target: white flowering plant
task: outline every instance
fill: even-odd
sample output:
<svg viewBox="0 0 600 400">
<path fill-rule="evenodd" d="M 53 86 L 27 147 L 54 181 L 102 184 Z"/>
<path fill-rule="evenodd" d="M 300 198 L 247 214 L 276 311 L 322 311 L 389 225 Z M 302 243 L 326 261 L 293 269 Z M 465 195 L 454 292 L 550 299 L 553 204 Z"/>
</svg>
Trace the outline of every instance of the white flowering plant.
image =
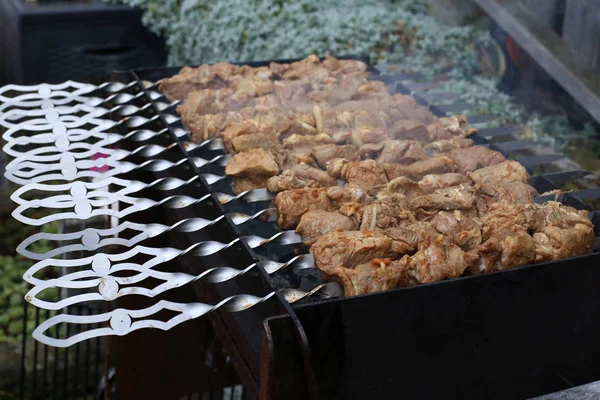
<svg viewBox="0 0 600 400">
<path fill-rule="evenodd" d="M 143 22 L 150 30 L 164 37 L 168 50 L 168 64 L 173 65 L 189 65 L 222 61 L 249 61 L 300 58 L 312 53 L 320 55 L 347 55 L 368 56 L 372 63 L 400 63 L 404 69 L 419 72 L 427 78 L 443 81 L 440 88 L 458 93 L 460 100 L 475 104 L 478 112 L 490 113 L 502 116 L 498 123 L 512 123 L 526 126 L 525 132 L 538 140 L 562 150 L 568 150 L 570 141 L 565 132 L 572 136 L 590 138 L 596 133 L 588 126 L 583 129 L 576 129 L 569 124 L 565 116 L 544 117 L 526 110 L 511 97 L 497 88 L 498 78 L 486 76 L 481 73 L 475 46 L 491 41 L 489 34 L 473 25 L 463 26 L 446 26 L 432 16 L 426 0 L 219 0 L 106 0 L 144 9 Z"/>
</svg>

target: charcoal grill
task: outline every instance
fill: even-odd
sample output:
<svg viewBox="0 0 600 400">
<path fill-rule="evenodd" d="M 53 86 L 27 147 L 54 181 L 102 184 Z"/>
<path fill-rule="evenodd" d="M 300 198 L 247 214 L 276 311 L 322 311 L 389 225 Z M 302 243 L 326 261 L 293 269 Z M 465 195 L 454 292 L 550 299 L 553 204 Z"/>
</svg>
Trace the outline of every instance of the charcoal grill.
<svg viewBox="0 0 600 400">
<path fill-rule="evenodd" d="M 209 313 L 218 336 L 232 360 L 250 398 L 288 399 L 419 398 L 527 398 L 600 379 L 600 345 L 596 339 L 600 332 L 598 283 L 600 279 L 599 260 L 600 212 L 590 213 L 597 237 L 593 254 L 484 275 L 348 298 L 334 297 L 331 291 L 316 292 L 291 305 L 278 289 L 297 288 L 305 294 L 323 283 L 316 269 L 284 268 L 298 256 L 298 248 L 281 242 L 280 230 L 264 210 L 269 208 L 272 197 L 263 189 L 236 196 L 230 191 L 230 179 L 224 177 L 223 163 L 198 160 L 216 160 L 225 153 L 218 139 L 192 146 L 173 105 L 157 92 L 155 82 L 178 73 L 179 68 L 154 68 L 115 73 L 112 80 L 124 83 L 118 95 L 129 94 L 131 98 L 119 106 L 136 105 L 135 123 L 119 125 L 119 133 L 128 137 L 139 131 L 159 132 L 148 136 L 142 143 L 160 145 L 166 149 L 149 157 L 170 161 L 170 166 L 128 171 L 119 177 L 152 183 L 156 178 L 176 177 L 188 183 L 155 190 L 151 186 L 135 195 L 160 202 L 172 195 L 187 195 L 202 200 L 182 207 L 159 208 L 151 207 L 126 217 L 133 223 L 158 223 L 171 226 L 186 218 L 201 217 L 214 222 L 187 232 L 169 231 L 147 241 L 169 240 L 171 246 L 183 249 L 208 240 L 226 244 L 219 251 L 194 257 L 177 257 L 182 270 L 197 276 L 216 266 L 228 266 L 242 270 L 256 263 L 263 265 L 221 284 L 193 283 L 198 299 L 213 304 L 241 293 L 270 298 L 238 313 L 216 312 Z M 561 155 L 531 155 L 526 151 L 536 143 L 509 140 L 514 127 L 482 128 L 472 139 L 523 163 L 532 172 L 559 159 Z M 412 95 L 439 116 L 463 111 L 469 104 L 437 104 L 453 96 L 429 91 L 431 85 L 413 81 L 419 77 L 404 75 L 379 75 L 394 91 Z M 586 170 L 534 174 L 530 182 L 541 194 L 589 174 Z M 560 194 L 558 201 L 579 209 L 591 209 L 586 202 L 600 196 L 600 188 Z M 140 142 L 125 139 L 118 142 L 120 149 L 131 152 L 126 159 L 139 166 L 149 158 L 135 152 Z M 470 124 L 483 124 L 495 119 L 492 115 L 469 116 Z M 271 271 L 264 268 L 268 260 L 284 263 Z M 266 239 L 255 246 L 246 238 L 251 235 Z M 555 195 L 537 198 L 539 202 L 554 199 Z M 260 67 L 270 62 L 246 63 Z"/>
</svg>

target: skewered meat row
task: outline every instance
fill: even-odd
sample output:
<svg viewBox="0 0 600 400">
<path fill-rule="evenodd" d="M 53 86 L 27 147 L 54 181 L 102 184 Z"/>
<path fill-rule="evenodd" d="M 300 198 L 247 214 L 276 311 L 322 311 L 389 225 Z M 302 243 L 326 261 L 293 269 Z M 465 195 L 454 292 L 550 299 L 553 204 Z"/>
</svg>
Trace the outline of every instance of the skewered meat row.
<svg viewBox="0 0 600 400">
<path fill-rule="evenodd" d="M 325 277 L 341 282 L 347 295 L 361 294 L 506 269 L 590 252 L 594 237 L 593 228 L 585 212 L 551 202 L 541 206 L 532 203 L 537 191 L 527 184 L 529 175 L 523 166 L 490 149 L 476 145 L 468 137 L 475 132 L 463 116 L 437 118 L 409 96 L 391 95 L 381 82 L 369 81 L 365 64 L 328 58 L 322 62 L 313 56 L 289 65 L 274 64 L 256 69 L 222 64 L 184 69 L 179 75 L 161 82 L 161 90 L 171 99 L 186 99 L 178 108 L 184 126 L 192 131 L 192 139 L 197 142 L 221 136 L 228 151 L 234 153 L 224 171 L 235 179 L 232 188 L 235 193 L 265 187 L 277 194 L 274 203 L 279 213 L 278 225 L 283 229 L 296 229 L 315 256 L 317 265 Z"/>
<path fill-rule="evenodd" d="M 322 63 L 316 56 L 312 55 L 303 60 L 289 64 L 271 63 L 269 67 L 263 67 L 255 68 L 247 66 L 239 66 L 226 63 L 219 63 L 212 65 L 202 65 L 196 68 L 185 67 L 176 75 L 161 82 L 159 90 L 166 95 L 169 100 L 186 99 L 191 92 L 206 89 L 221 89 L 232 85 L 243 86 L 255 81 L 273 82 L 279 79 L 299 80 L 303 79 L 309 82 L 321 82 L 335 76 L 356 74 L 361 75 L 366 73 L 366 65 L 360 61 L 350 60 L 339 60 L 328 56 Z"/>
<path fill-rule="evenodd" d="M 421 221 L 401 227 L 388 228 L 383 230 L 335 231 L 327 233 L 317 240 L 311 248 L 319 267 L 326 277 L 342 282 L 346 295 L 364 294 L 373 291 L 433 282 L 438 280 L 454 278 L 466 274 L 477 274 L 502 270 L 538 262 L 553 260 L 590 253 L 594 239 L 593 228 L 588 218 L 576 210 L 553 203 L 549 203 L 543 206 L 531 205 L 528 211 L 532 218 L 525 224 L 514 224 L 515 219 L 507 218 L 512 223 L 494 226 L 484 219 L 463 217 L 459 212 L 440 212 L 430 221 Z M 544 223 L 535 227 L 540 221 L 540 215 L 548 212 L 559 213 L 562 227 Z M 360 275 L 374 269 L 383 269 L 370 280 Z M 497 209 L 495 219 L 503 212 L 513 213 L 516 211 Z M 575 219 L 569 223 L 564 222 L 569 219 Z M 360 268 L 364 263 L 370 266 Z"/>
</svg>

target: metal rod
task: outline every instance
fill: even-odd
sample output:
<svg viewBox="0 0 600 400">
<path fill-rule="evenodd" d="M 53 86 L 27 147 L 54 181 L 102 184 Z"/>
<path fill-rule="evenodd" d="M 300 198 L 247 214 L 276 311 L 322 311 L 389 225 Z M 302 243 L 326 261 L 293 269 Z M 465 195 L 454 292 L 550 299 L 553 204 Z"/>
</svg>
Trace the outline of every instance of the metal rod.
<svg viewBox="0 0 600 400">
<path fill-rule="evenodd" d="M 90 350 L 91 341 L 87 340 L 85 344 L 84 375 L 84 393 L 87 393 L 89 386 L 89 374 L 90 370 L 89 366 L 90 362 Z M 90 309 L 86 307 L 85 315 L 89 315 L 91 314 L 91 310 Z"/>
<path fill-rule="evenodd" d="M 108 339 L 106 335 L 103 340 L 104 342 L 104 388 L 105 386 L 104 395 L 104 400 L 109 400 L 108 392 L 109 394 L 109 363 L 108 352 L 109 346 Z M 108 312 L 110 308 L 108 303 L 105 303 L 105 312 Z M 108 325 L 107 321 L 104 325 Z"/>
<path fill-rule="evenodd" d="M 101 358 L 101 342 L 100 338 L 96 338 L 95 343 L 96 350 L 95 354 L 94 371 L 92 376 L 93 378 L 93 382 L 97 382 L 100 377 L 100 364 L 102 363 Z M 101 326 L 100 322 L 97 326 L 99 329 Z"/>
<path fill-rule="evenodd" d="M 57 398 L 58 375 L 59 352 L 59 349 L 55 347 L 53 352 L 54 356 L 53 365 L 52 391 L 52 398 L 55 399 Z M 60 337 L 60 330 L 59 326 L 56 326 L 55 331 L 55 333 L 56 337 Z"/>
<path fill-rule="evenodd" d="M 46 397 L 48 381 L 47 381 L 48 359 L 48 353 L 49 351 L 48 346 L 44 345 L 43 365 L 42 386 L 42 397 L 44 398 Z M 50 310 L 46 310 L 46 319 L 50 318 Z"/>
<path fill-rule="evenodd" d="M 63 360 L 64 364 L 63 379 L 63 398 L 67 400 L 68 386 L 68 381 L 69 361 L 69 357 L 68 359 L 69 352 L 69 348 L 66 348 L 64 354 Z M 68 338 L 69 334 L 69 324 L 66 324 L 65 330 L 67 330 L 65 334 Z M 70 312 L 71 308 L 69 307 L 68 307 L 66 312 Z"/>
<path fill-rule="evenodd" d="M 34 341 L 34 346 L 33 369 L 32 391 L 31 398 L 35 398 L 36 394 L 37 376 L 37 368 L 38 350 L 38 346 L 41 345 L 35 342 Z M 39 324 L 39 319 L 40 309 L 36 307 L 35 316 L 35 325 L 38 326 Z"/>
<path fill-rule="evenodd" d="M 78 390 L 77 383 L 79 376 L 79 362 L 80 350 L 81 344 L 77 344 L 75 348 L 75 352 L 74 367 L 72 382 L 72 395 L 74 399 L 78 398 Z M 80 325 L 75 326 L 75 333 L 79 333 L 82 329 Z"/>
<path fill-rule="evenodd" d="M 26 356 L 27 332 L 28 306 L 28 302 L 25 301 L 23 305 L 23 312 L 22 342 L 21 361 L 20 380 L 19 399 L 24 400 L 24 396 L 26 375 Z"/>
</svg>

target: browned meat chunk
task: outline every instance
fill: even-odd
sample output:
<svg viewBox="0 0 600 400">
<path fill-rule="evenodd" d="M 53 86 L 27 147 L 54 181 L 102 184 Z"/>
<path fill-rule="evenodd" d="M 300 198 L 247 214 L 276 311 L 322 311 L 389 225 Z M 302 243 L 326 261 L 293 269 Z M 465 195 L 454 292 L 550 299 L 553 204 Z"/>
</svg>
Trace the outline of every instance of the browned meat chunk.
<svg viewBox="0 0 600 400">
<path fill-rule="evenodd" d="M 482 243 L 481 222 L 474 218 L 463 216 L 460 211 L 456 210 L 452 213 L 441 211 L 432 218 L 431 223 L 437 231 L 447 236 L 464 251 L 469 251 L 474 249 Z"/>
<path fill-rule="evenodd" d="M 344 159 L 336 159 L 327 165 L 327 171 L 333 178 L 340 178 L 350 183 L 355 184 L 366 190 L 388 182 L 384 169 L 379 166 L 374 160 L 366 160 L 359 162 L 349 162 Z"/>
<path fill-rule="evenodd" d="M 231 176 L 249 177 L 264 176 L 272 176 L 279 173 L 279 167 L 273 154 L 270 152 L 260 148 L 250 150 L 235 154 L 227 164 L 225 168 L 226 175 Z"/>
<path fill-rule="evenodd" d="M 407 286 L 408 282 L 408 277 L 405 266 L 392 262 L 388 257 L 383 259 L 375 259 L 360 265 L 353 269 L 343 268 L 338 268 L 332 271 L 329 277 L 340 282 L 344 289 L 344 296 L 352 296 L 390 290 L 399 287 Z"/>
<path fill-rule="evenodd" d="M 384 258 L 396 256 L 391 249 L 392 243 L 392 239 L 380 233 L 367 231 L 349 231 L 339 232 L 335 231 L 326 234 L 316 241 L 311 248 L 311 253 L 313 253 L 318 267 L 324 274 L 331 275 L 334 270 L 341 267 L 348 268 L 352 268 L 376 258 Z"/>
<path fill-rule="evenodd" d="M 508 203 L 500 202 L 502 203 L 493 203 L 489 205 L 487 212 L 481 215 L 481 221 L 483 225 L 483 234 L 484 240 L 487 240 L 495 231 L 505 227 L 518 226 L 524 230 L 533 229 L 540 224 L 536 206 L 532 204 Z"/>
<path fill-rule="evenodd" d="M 250 96 L 235 96 L 236 92 L 228 87 L 216 90 L 201 90 L 190 93 L 183 104 L 178 109 L 181 114 L 187 116 L 191 114 L 205 115 L 210 114 L 216 114 L 224 112 L 240 110 L 245 107 L 250 107 L 254 105 L 254 98 Z"/>
<path fill-rule="evenodd" d="M 395 194 L 399 194 L 404 196 L 407 198 L 412 198 L 423 194 L 420 187 L 419 188 L 419 183 L 412 180 L 406 177 L 402 176 L 391 180 L 388 184 L 381 188 L 374 188 L 374 190 L 377 190 L 377 198 L 383 198 Z"/>
<path fill-rule="evenodd" d="M 192 132 L 191 140 L 195 143 L 201 143 L 201 142 L 218 136 L 229 122 L 238 122 L 246 118 L 240 112 L 227 112 L 229 113 L 224 113 L 204 115 L 193 114 L 186 117 L 182 115 L 182 123 L 184 127 Z"/>
<path fill-rule="evenodd" d="M 491 185 L 485 185 L 478 188 L 478 194 L 487 201 L 492 202 L 503 202 L 511 204 L 520 203 L 526 204 L 529 203 L 533 203 L 534 197 L 538 195 L 538 192 L 528 184 L 520 181 L 515 181 L 511 182 L 503 182 L 499 184 Z"/>
<path fill-rule="evenodd" d="M 590 227 L 594 227 L 589 219 L 588 211 L 584 210 L 578 210 L 572 207 L 562 205 L 561 203 L 550 201 L 541 206 L 538 206 L 537 209 L 535 229 L 540 230 L 546 227 L 553 226 L 565 229 L 573 227 L 578 224 L 586 225 Z"/>
<path fill-rule="evenodd" d="M 364 207 L 361 225 L 361 230 L 373 230 L 399 226 L 405 226 L 414 223 L 416 220 L 410 209 L 407 199 L 402 195 L 395 194 L 381 199 L 369 204 Z"/>
<path fill-rule="evenodd" d="M 265 79 L 261 79 L 255 76 L 249 77 L 244 77 L 239 75 L 234 77 L 230 78 L 230 87 L 236 92 L 233 96 L 234 99 L 239 98 L 254 98 L 264 96 L 272 92 L 274 87 L 273 81 Z"/>
<path fill-rule="evenodd" d="M 506 161 L 506 158 L 499 152 L 480 146 L 474 146 L 470 147 L 453 150 L 447 156 L 453 160 L 458 173 L 464 173 L 474 171 L 481 168 L 498 164 Z"/>
<path fill-rule="evenodd" d="M 359 72 L 363 73 L 366 72 L 367 66 L 363 62 L 356 60 L 340 60 L 330 56 L 328 56 L 323 60 L 322 64 L 327 68 L 338 73 L 342 73 Z"/>
<path fill-rule="evenodd" d="M 526 183 L 529 181 L 529 175 L 524 167 L 518 162 L 509 160 L 501 163 L 476 170 L 467 174 L 472 181 L 480 186 L 498 184 L 505 182 L 520 181 Z"/>
<path fill-rule="evenodd" d="M 282 74 L 282 78 L 292 80 L 305 78 L 311 81 L 319 81 L 329 77 L 331 72 L 327 68 L 323 67 L 319 59 L 314 55 L 310 55 L 304 59 L 290 64 Z"/>
<path fill-rule="evenodd" d="M 460 115 L 458 116 L 454 116 L 442 118 L 427 126 L 429 137 L 428 143 L 429 142 L 462 137 L 467 137 L 475 133 L 477 130 L 469 127 L 466 116 Z"/>
<path fill-rule="evenodd" d="M 474 191 L 469 187 L 460 186 L 440 189 L 428 195 L 419 196 L 410 200 L 410 204 L 418 220 L 428 220 L 434 217 L 440 211 L 447 211 L 460 210 L 466 215 L 473 215 L 475 212 L 475 200 Z"/>
<path fill-rule="evenodd" d="M 521 226 L 516 226 L 504 227 L 496 230 L 492 236 L 477 248 L 481 256 L 479 267 L 470 269 L 472 273 L 491 272 L 499 270 L 503 270 L 515 267 L 529 264 L 534 262 L 536 257 L 536 251 L 534 242 L 531 236 Z"/>
<path fill-rule="evenodd" d="M 190 92 L 203 89 L 219 89 L 227 86 L 227 81 L 230 75 L 234 74 L 240 68 L 233 65 L 225 63 L 219 63 L 212 66 L 207 65 L 203 65 L 197 68 L 184 67 L 179 73 L 171 78 L 163 79 L 158 89 L 171 101 L 185 99 Z"/>
<path fill-rule="evenodd" d="M 369 196 L 367 194 L 360 186 L 353 184 L 348 184 L 343 187 L 337 186 L 328 187 L 327 192 L 327 196 L 333 201 L 338 204 L 349 203 L 367 204 L 369 200 Z"/>
<path fill-rule="evenodd" d="M 313 245 L 320 237 L 330 232 L 337 231 L 353 231 L 357 229 L 357 225 L 355 221 L 347 216 L 340 213 L 321 210 L 312 210 L 303 214 L 296 228 L 296 232 L 301 233 L 304 243 L 309 246 Z"/>
<path fill-rule="evenodd" d="M 222 136 L 226 150 L 234 154 L 225 168 L 225 174 L 235 178 L 231 189 L 236 193 L 266 187 L 277 194 L 273 203 L 278 208 L 280 229 L 296 229 L 311 250 L 324 277 L 340 281 L 347 296 L 374 292 L 457 277 L 465 273 L 474 274 L 502 270 L 522 265 L 590 253 L 595 239 L 593 226 L 587 213 L 551 201 L 541 206 L 533 203 L 537 192 L 530 185 L 527 170 L 516 161 L 508 161 L 499 153 L 474 144 L 468 137 L 476 131 L 462 115 L 437 119 L 426 107 L 419 106 L 411 96 L 391 95 L 383 82 L 369 80 L 365 64 L 328 57 L 323 61 L 312 55 L 298 62 L 255 68 L 224 63 L 182 69 L 177 76 L 162 81 L 160 89 L 171 100 L 186 100 L 177 107 L 184 128 L 190 131 L 194 143 Z M 341 188 L 336 179 L 348 182 Z"/>
<path fill-rule="evenodd" d="M 256 177 L 240 178 L 235 178 L 231 186 L 232 190 L 235 194 L 239 194 L 243 192 L 260 188 L 264 188 L 267 186 L 267 182 L 269 178 L 268 176 L 254 176 Z"/>
<path fill-rule="evenodd" d="M 331 137 L 325 134 L 320 134 L 313 136 L 297 135 L 295 134 L 283 140 L 284 148 L 290 150 L 294 154 L 306 153 L 309 154 L 311 153 L 314 146 L 331 143 L 332 142 Z"/>
<path fill-rule="evenodd" d="M 595 238 L 593 227 L 588 224 L 584 224 L 576 223 L 573 227 L 564 229 L 557 226 L 548 226 L 544 228 L 539 232 L 534 233 L 533 238 L 535 245 L 536 256 L 535 261 L 540 262 L 555 260 L 578 256 L 591 253 Z"/>
<path fill-rule="evenodd" d="M 474 145 L 474 141 L 472 139 L 459 137 L 457 138 L 449 139 L 445 139 L 432 142 L 428 144 L 423 147 L 426 151 L 429 156 L 438 156 L 456 149 L 466 148 Z"/>
<path fill-rule="evenodd" d="M 243 151 L 243 148 L 247 149 L 252 148 L 258 148 L 269 149 L 269 144 L 273 147 L 280 147 L 279 141 L 273 129 L 267 125 L 254 120 L 245 120 L 243 121 L 236 121 L 228 123 L 224 128 L 222 132 L 223 140 L 227 150 L 230 151 Z M 243 137 L 253 135 L 250 139 Z M 254 141 L 254 147 L 247 147 L 252 145 Z M 236 146 L 241 149 L 236 150 Z"/>
<path fill-rule="evenodd" d="M 443 174 L 456 171 L 455 170 L 454 162 L 449 158 L 445 156 L 439 156 L 416 162 L 410 165 L 394 164 L 384 164 L 383 167 L 387 173 L 389 178 L 392 179 L 404 176 L 416 181 L 417 181 L 429 174 Z"/>
<path fill-rule="evenodd" d="M 432 283 L 440 280 L 456 278 L 463 274 L 467 266 L 467 262 L 465 258 L 465 253 L 457 246 L 437 238 L 427 237 L 418 246 L 418 251 L 412 256 L 406 255 L 399 260 L 392 262 L 395 267 L 406 270 L 409 278 L 408 281 L 410 285 Z"/>
<path fill-rule="evenodd" d="M 301 114 L 291 113 L 283 117 L 279 117 L 272 121 L 268 121 L 267 117 L 272 118 L 272 116 L 268 115 L 264 119 L 269 122 L 273 128 L 278 134 L 281 139 L 286 139 L 294 135 L 303 136 L 313 136 L 317 134 L 317 130 L 314 119 L 309 114 Z"/>
<path fill-rule="evenodd" d="M 333 211 L 334 208 L 330 200 L 327 196 L 327 189 L 323 188 L 315 188 L 311 189 L 297 189 L 285 191 L 278 193 L 274 200 L 274 203 L 278 210 L 279 217 L 278 222 L 279 226 L 283 229 L 292 229 L 298 224 L 303 214 L 311 210 L 318 210 Z"/>
<path fill-rule="evenodd" d="M 361 147 L 367 144 L 376 144 L 387 141 L 389 137 L 386 133 L 384 128 L 358 128 L 350 130 L 350 141 L 357 147 Z"/>
<path fill-rule="evenodd" d="M 360 161 L 357 151 L 356 147 L 353 145 L 345 145 L 327 144 L 320 145 L 312 147 L 312 153 L 318 164 L 323 168 L 325 168 L 327 163 L 332 159 L 341 158 L 346 159 L 349 161 Z"/>
<path fill-rule="evenodd" d="M 424 194 L 428 194 L 432 193 L 436 190 L 441 188 L 457 186 L 464 183 L 468 183 L 468 178 L 466 175 L 457 173 L 447 173 L 443 174 L 429 174 L 424 176 L 418 183 L 419 187 Z"/>
<path fill-rule="evenodd" d="M 306 188 L 327 187 L 335 186 L 338 183 L 330 176 L 326 172 L 316 168 L 311 167 L 303 163 L 296 165 L 291 169 L 285 171 L 279 175 L 271 177 L 267 183 L 268 190 L 272 192 L 278 192 L 286 190 Z"/>
<path fill-rule="evenodd" d="M 405 140 L 412 140 L 417 141 L 421 143 L 428 143 L 428 134 L 427 127 L 422 123 L 418 121 L 410 120 L 396 120 L 388 130 L 388 134 L 394 139 Z"/>
<path fill-rule="evenodd" d="M 409 254 L 413 254 L 417 249 L 418 244 L 424 241 L 428 237 L 436 237 L 440 235 L 429 222 L 417 222 L 403 227 L 396 227 L 388 228 L 384 230 L 385 235 L 389 237 L 393 240 L 392 245 L 392 250 L 401 255 Z"/>
<path fill-rule="evenodd" d="M 254 133 L 235 137 L 231 142 L 232 150 L 237 153 L 255 148 L 270 149 L 276 149 L 281 146 L 279 141 L 276 135 L 268 133 Z"/>
<path fill-rule="evenodd" d="M 379 164 L 393 163 L 406 164 L 411 164 L 417 161 L 428 159 L 428 156 L 426 152 L 418 142 L 414 141 L 390 140 L 385 142 L 377 160 Z"/>
</svg>

